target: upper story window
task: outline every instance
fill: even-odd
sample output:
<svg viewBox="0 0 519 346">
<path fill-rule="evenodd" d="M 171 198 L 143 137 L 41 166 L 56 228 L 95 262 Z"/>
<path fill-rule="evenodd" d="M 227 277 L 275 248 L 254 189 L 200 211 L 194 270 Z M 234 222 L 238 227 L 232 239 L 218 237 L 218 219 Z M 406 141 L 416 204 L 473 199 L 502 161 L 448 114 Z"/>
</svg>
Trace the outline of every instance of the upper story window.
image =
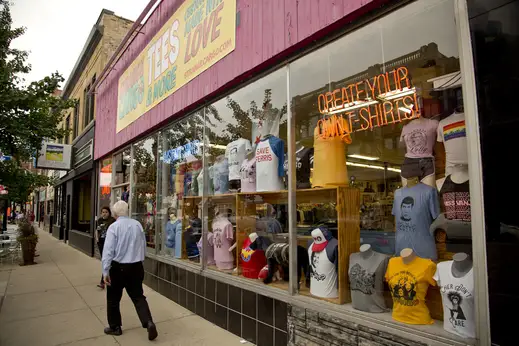
<svg viewBox="0 0 519 346">
<path fill-rule="evenodd" d="M 83 113 L 84 121 L 84 127 L 85 127 L 94 119 L 94 115 L 95 95 L 92 93 L 90 93 L 91 89 L 94 84 L 96 80 L 96 75 L 94 75 L 91 82 L 84 91 L 83 103 L 84 105 L 84 115 Z"/>
</svg>

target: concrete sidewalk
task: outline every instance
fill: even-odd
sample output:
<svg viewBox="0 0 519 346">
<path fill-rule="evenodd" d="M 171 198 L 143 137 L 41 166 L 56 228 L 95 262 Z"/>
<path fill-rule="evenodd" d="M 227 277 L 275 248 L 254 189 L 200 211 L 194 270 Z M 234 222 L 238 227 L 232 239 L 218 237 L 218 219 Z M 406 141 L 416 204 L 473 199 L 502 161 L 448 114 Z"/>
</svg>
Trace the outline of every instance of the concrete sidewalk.
<svg viewBox="0 0 519 346">
<path fill-rule="evenodd" d="M 0 265 L 0 297 L 5 294 L 0 310 L 0 346 L 93 345 L 97 346 L 114 345 L 144 345 L 149 343 L 155 345 L 240 345 L 240 339 L 187 310 L 145 286 L 145 292 L 160 336 L 151 343 L 147 340 L 147 331 L 141 327 L 133 305 L 126 292 L 121 303 L 121 309 L 123 317 L 123 335 L 118 337 L 106 336 L 103 332 L 106 322 L 105 292 L 96 287 L 100 279 L 101 266 L 99 261 L 83 254 L 44 232 L 40 232 L 40 239 L 38 249 L 37 265 L 25 267 L 7 264 Z"/>
</svg>

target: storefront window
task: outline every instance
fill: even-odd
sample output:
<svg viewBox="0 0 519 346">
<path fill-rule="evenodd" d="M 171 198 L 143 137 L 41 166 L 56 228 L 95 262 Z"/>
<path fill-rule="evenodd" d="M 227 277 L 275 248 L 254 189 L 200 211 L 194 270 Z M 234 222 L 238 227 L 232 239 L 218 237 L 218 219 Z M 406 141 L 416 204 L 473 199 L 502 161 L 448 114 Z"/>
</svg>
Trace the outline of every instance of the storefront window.
<svg viewBox="0 0 519 346">
<path fill-rule="evenodd" d="M 309 276 L 301 278 L 299 293 L 339 304 L 352 303 L 355 309 L 372 312 L 392 311 L 393 319 L 410 324 L 427 324 L 446 318 L 446 330 L 454 334 L 474 337 L 474 288 L 471 267 L 471 236 L 468 164 L 457 38 L 452 1 L 439 0 L 415 2 L 300 59 L 290 65 L 291 112 L 295 119 L 296 149 L 294 155 L 297 219 L 298 264 L 303 267 L 309 265 Z"/>
<path fill-rule="evenodd" d="M 128 148 L 114 156 L 115 175 L 115 179 L 114 183 L 115 185 L 130 184 L 130 173 L 131 153 L 130 148 Z"/>
<path fill-rule="evenodd" d="M 155 232 L 156 202 L 157 163 L 157 136 L 155 135 L 133 145 L 133 175 L 131 189 L 131 196 L 130 200 L 131 206 L 131 217 L 141 222 L 143 228 L 146 236 L 147 246 L 153 253 L 156 246 Z M 123 199 L 126 191 L 122 192 L 121 199 Z"/>
<path fill-rule="evenodd" d="M 208 230 L 206 238 L 208 251 L 206 258 L 208 268 L 222 272 L 237 275 L 258 282 L 259 277 L 269 282 L 277 280 L 273 285 L 286 289 L 288 285 L 288 227 L 287 196 L 283 166 L 287 142 L 286 69 L 281 69 L 224 98 L 206 108 L 206 124 L 204 146 L 208 150 L 205 159 L 203 181 Z M 267 273 L 267 258 L 270 253 L 272 264 L 269 276 Z M 280 259 L 279 263 L 274 263 L 275 258 Z"/>
<path fill-rule="evenodd" d="M 198 112 L 160 132 L 159 161 L 159 185 L 158 210 L 157 214 L 159 231 L 157 239 L 160 239 L 160 253 L 165 256 L 200 263 L 200 250 L 198 246 L 202 235 L 202 210 L 201 206 L 203 189 L 200 177 L 202 170 L 203 112 Z"/>
<path fill-rule="evenodd" d="M 110 207 L 111 201 L 111 195 L 112 173 L 112 157 L 105 159 L 100 161 L 99 186 L 99 198 L 97 211 L 99 217 L 102 208 L 107 206 Z"/>
</svg>

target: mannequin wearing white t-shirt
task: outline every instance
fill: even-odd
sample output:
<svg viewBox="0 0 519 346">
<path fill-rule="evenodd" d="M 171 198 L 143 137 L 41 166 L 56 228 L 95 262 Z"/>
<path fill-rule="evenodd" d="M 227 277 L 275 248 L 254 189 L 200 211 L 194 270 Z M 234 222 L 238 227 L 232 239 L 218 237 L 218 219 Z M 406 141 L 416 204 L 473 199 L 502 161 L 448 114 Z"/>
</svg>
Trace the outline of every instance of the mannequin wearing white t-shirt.
<svg viewBox="0 0 519 346">
<path fill-rule="evenodd" d="M 453 261 L 451 270 L 454 277 L 459 278 L 463 277 L 469 273 L 469 272 L 473 267 L 473 263 L 470 258 L 466 253 L 456 253 L 453 257 Z"/>
</svg>

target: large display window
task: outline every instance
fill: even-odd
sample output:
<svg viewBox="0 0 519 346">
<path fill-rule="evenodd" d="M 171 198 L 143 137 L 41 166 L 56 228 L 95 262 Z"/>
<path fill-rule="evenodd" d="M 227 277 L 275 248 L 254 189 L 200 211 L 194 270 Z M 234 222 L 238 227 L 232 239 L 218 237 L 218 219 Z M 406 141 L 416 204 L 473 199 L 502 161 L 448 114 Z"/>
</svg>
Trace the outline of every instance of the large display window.
<svg viewBox="0 0 519 346">
<path fill-rule="evenodd" d="M 112 200 L 130 200 L 132 216 L 142 223 L 151 252 L 170 260 L 197 263 L 213 275 L 222 273 L 258 286 L 267 285 L 315 302 L 325 301 L 338 305 L 341 311 L 359 313 L 407 325 L 428 325 L 441 320 L 446 333 L 468 339 L 476 337 L 474 275 L 472 269 L 472 235 L 469 166 L 460 62 L 453 0 L 420 0 L 400 8 L 301 57 L 164 128 L 113 157 Z"/>
<path fill-rule="evenodd" d="M 204 123 L 203 112 L 197 112 L 191 115 L 160 132 L 159 137 L 159 180 L 158 209 L 157 213 L 160 245 L 159 253 L 170 258 L 182 259 L 194 263 L 200 263 L 200 240 L 202 236 L 202 221 L 204 217 L 201 206 L 203 190 L 202 170 L 203 158 L 203 139 Z"/>
<path fill-rule="evenodd" d="M 112 182 L 112 157 L 100 160 L 99 183 L 98 201 L 97 210 L 97 215 L 100 216 L 102 207 L 110 207 L 111 203 L 112 189 L 111 190 Z"/>
<path fill-rule="evenodd" d="M 157 135 L 153 135 L 137 143 L 132 146 L 133 155 L 132 160 L 131 196 L 130 203 L 131 217 L 138 220 L 141 223 L 145 233 L 147 246 L 151 252 L 155 253 L 156 241 L 155 233 L 156 224 L 155 220 L 156 216 L 156 195 L 157 173 L 157 154 L 158 140 Z"/>
</svg>

